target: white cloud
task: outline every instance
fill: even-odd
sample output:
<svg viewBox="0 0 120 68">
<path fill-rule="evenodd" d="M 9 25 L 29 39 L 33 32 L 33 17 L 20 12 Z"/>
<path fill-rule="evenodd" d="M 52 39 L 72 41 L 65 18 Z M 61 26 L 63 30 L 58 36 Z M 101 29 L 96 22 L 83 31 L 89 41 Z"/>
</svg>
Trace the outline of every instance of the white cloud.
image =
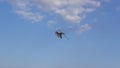
<svg viewBox="0 0 120 68">
<path fill-rule="evenodd" d="M 26 19 L 31 20 L 33 22 L 40 22 L 42 20 L 43 16 L 39 14 L 41 13 L 37 12 L 33 12 L 32 9 L 33 8 L 31 2 L 27 0 L 11 0 L 11 3 L 13 7 L 15 13 L 21 16 Z"/>
<path fill-rule="evenodd" d="M 17 14 L 22 16 L 27 19 L 31 20 L 33 22 L 37 22 L 41 21 L 42 18 L 43 17 L 38 14 L 40 13 L 34 13 L 26 11 L 20 10 L 15 11 Z"/>
<path fill-rule="evenodd" d="M 64 20 L 68 22 L 75 23 L 80 23 L 81 20 L 85 18 L 87 13 L 93 12 L 96 8 L 100 6 L 100 1 L 96 0 L 10 0 L 14 8 L 14 11 L 18 14 L 24 17 L 25 18 L 26 18 L 35 22 L 37 22 L 41 21 L 41 18 L 42 20 L 44 14 L 41 12 L 44 12 L 56 14 Z"/>
<path fill-rule="evenodd" d="M 83 24 L 85 25 L 81 25 L 77 30 L 77 33 L 81 33 L 91 29 L 92 27 L 88 24 Z"/>
</svg>

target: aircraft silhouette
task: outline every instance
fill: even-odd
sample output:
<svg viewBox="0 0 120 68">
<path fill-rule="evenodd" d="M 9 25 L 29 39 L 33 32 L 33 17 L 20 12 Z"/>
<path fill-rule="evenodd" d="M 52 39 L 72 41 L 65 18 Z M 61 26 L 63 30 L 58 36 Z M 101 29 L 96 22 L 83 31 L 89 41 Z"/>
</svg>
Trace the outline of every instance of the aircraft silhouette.
<svg viewBox="0 0 120 68">
<path fill-rule="evenodd" d="M 57 37 L 62 39 L 62 36 L 64 33 L 60 31 L 56 31 L 55 33 Z"/>
</svg>

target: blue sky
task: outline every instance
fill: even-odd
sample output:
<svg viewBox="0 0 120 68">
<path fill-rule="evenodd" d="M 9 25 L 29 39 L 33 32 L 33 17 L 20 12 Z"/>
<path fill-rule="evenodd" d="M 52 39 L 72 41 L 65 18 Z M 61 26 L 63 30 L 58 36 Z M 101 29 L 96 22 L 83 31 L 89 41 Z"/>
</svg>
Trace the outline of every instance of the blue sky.
<svg viewBox="0 0 120 68">
<path fill-rule="evenodd" d="M 118 0 L 8 0 L 0 0 L 0 54 L 0 68 L 120 68 L 120 58 L 119 60 L 120 54 L 120 18 L 120 1 Z M 61 28 L 61 30 L 65 32 L 69 40 L 63 37 L 63 39 L 59 39 L 55 36 L 54 32 L 57 28 Z M 71 27 L 71 30 L 68 28 Z"/>
</svg>

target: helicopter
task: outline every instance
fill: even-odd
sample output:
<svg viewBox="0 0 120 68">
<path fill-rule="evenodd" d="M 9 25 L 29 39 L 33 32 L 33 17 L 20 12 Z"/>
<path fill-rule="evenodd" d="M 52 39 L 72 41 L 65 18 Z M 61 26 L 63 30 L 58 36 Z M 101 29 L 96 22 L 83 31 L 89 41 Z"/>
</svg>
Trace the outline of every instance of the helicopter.
<svg viewBox="0 0 120 68">
<path fill-rule="evenodd" d="M 57 37 L 62 39 L 62 35 L 65 33 L 57 31 L 55 33 Z"/>
<path fill-rule="evenodd" d="M 55 33 L 58 38 L 62 39 L 63 35 L 67 40 L 69 38 L 65 35 L 64 31 L 63 33 L 60 29 L 58 30 L 56 30 Z"/>
</svg>

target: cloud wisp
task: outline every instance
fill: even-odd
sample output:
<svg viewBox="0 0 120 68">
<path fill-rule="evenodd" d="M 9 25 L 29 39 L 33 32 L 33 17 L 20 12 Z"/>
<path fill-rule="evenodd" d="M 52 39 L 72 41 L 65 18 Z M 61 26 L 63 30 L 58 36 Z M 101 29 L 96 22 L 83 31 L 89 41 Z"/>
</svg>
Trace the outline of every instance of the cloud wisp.
<svg viewBox="0 0 120 68">
<path fill-rule="evenodd" d="M 91 29 L 93 28 L 88 24 L 83 24 L 85 25 L 82 25 L 78 28 L 77 28 L 76 32 L 78 33 L 82 33 Z"/>
<path fill-rule="evenodd" d="M 61 19 L 62 19 L 63 22 L 68 22 L 68 24 L 80 24 L 80 22 L 84 19 L 85 19 L 87 14 L 93 12 L 98 8 L 100 7 L 101 3 L 101 1 L 99 0 L 11 0 L 9 1 L 12 6 L 15 13 L 20 16 L 35 23 L 36 22 L 41 22 L 43 20 L 48 18 L 48 17 L 51 19 L 47 21 L 46 24 L 48 24 L 50 27 L 52 24 L 56 24 L 54 23 L 52 22 L 57 22 L 52 18 L 57 18 L 57 17 Z M 80 25 L 76 31 L 80 32 L 80 33 L 85 31 L 91 29 L 91 25 L 90 27 L 89 24 L 83 24 L 85 25 Z M 53 15 L 53 17 L 48 16 L 51 14 Z"/>
<path fill-rule="evenodd" d="M 44 18 L 47 18 L 45 17 L 44 17 L 44 13 L 42 12 L 47 12 L 48 14 L 53 13 L 51 14 L 57 15 L 63 19 L 64 20 L 68 22 L 75 23 L 80 23 L 81 20 L 85 18 L 87 13 L 93 12 L 97 7 L 100 7 L 100 1 L 96 0 L 10 0 L 10 1 L 13 6 L 15 13 L 25 18 L 35 22 L 39 22 Z"/>
</svg>

